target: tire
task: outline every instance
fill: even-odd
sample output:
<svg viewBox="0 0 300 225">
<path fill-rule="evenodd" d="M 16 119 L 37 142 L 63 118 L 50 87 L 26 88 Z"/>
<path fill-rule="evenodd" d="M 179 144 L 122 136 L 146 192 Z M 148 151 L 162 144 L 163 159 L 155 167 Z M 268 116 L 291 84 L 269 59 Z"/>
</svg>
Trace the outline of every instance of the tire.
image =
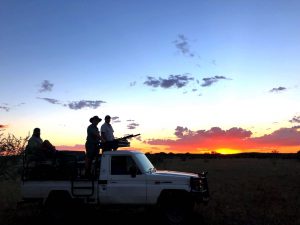
<svg viewBox="0 0 300 225">
<path fill-rule="evenodd" d="M 70 218 L 71 213 L 72 209 L 71 199 L 70 195 L 66 192 L 62 191 L 54 191 L 49 194 L 49 195 L 45 203 L 44 212 L 45 216 L 47 220 L 48 224 L 55 224 L 59 225 L 66 224 Z"/>
<path fill-rule="evenodd" d="M 173 193 L 171 194 L 167 194 L 171 196 L 169 196 L 163 199 L 163 200 L 160 207 L 164 222 L 169 225 L 180 225 L 187 224 L 191 215 L 193 207 L 193 202 L 185 195 L 179 195 L 178 197 L 178 193 Z"/>
</svg>

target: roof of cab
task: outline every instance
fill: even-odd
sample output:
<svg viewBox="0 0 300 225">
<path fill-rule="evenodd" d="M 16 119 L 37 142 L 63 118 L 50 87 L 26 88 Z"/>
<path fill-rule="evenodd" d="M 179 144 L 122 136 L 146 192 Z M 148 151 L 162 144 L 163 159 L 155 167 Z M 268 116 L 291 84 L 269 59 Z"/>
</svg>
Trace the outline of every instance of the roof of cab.
<svg viewBox="0 0 300 225">
<path fill-rule="evenodd" d="M 137 150 L 119 150 L 115 151 L 107 151 L 102 154 L 109 155 L 107 154 L 112 155 L 117 155 L 132 154 L 138 154 L 142 153 L 141 151 Z"/>
</svg>

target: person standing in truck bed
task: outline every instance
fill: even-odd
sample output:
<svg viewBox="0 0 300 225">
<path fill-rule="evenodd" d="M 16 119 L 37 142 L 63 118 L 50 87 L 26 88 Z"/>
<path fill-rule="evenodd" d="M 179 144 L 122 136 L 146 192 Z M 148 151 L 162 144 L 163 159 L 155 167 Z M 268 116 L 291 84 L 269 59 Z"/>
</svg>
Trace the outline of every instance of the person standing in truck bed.
<svg viewBox="0 0 300 225">
<path fill-rule="evenodd" d="M 86 150 L 85 165 L 85 172 L 86 176 L 91 176 L 91 167 L 93 159 L 98 159 L 99 152 L 100 148 L 100 140 L 101 138 L 98 127 L 97 126 L 100 121 L 102 121 L 102 119 L 97 116 L 95 116 L 89 119 L 91 124 L 88 126 L 87 131 L 87 137 L 85 145 Z"/>
<path fill-rule="evenodd" d="M 114 137 L 114 131 L 111 124 L 110 125 L 111 117 L 108 115 L 106 115 L 105 118 L 105 122 L 101 127 L 101 138 L 102 152 L 116 150 L 118 146 L 118 144 Z"/>
</svg>

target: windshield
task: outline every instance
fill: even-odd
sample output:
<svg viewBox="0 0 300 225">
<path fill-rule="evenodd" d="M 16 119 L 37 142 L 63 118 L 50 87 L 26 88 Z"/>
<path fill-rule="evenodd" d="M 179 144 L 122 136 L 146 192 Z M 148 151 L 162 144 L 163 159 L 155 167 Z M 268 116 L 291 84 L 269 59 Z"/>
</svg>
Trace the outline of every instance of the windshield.
<svg viewBox="0 0 300 225">
<path fill-rule="evenodd" d="M 155 168 L 154 167 L 147 157 L 145 156 L 147 155 L 141 154 L 136 154 L 135 156 L 137 159 L 141 167 L 142 172 L 155 172 Z"/>
</svg>

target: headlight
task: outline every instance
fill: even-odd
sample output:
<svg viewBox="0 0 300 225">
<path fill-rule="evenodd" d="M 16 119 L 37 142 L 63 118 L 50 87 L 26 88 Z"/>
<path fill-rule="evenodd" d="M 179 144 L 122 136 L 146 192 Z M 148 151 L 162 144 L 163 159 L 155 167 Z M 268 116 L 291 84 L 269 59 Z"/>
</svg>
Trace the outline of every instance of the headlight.
<svg viewBox="0 0 300 225">
<path fill-rule="evenodd" d="M 201 191 L 202 187 L 202 180 L 198 177 L 192 177 L 191 176 L 190 181 L 191 190 L 196 191 Z"/>
</svg>

